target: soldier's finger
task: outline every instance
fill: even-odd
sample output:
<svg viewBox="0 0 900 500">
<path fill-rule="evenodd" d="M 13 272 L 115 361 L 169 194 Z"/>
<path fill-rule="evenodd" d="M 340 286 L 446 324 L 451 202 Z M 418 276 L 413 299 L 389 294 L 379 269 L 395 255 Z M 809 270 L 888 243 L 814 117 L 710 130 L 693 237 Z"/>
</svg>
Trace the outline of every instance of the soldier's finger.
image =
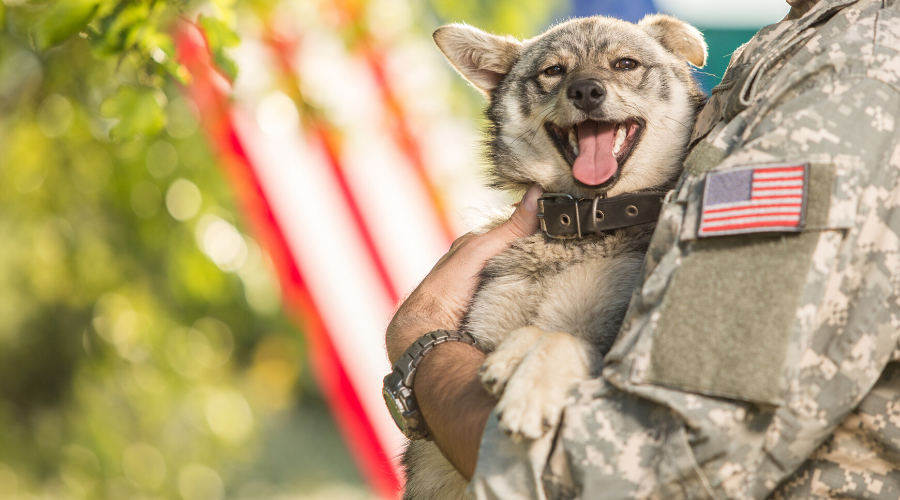
<svg viewBox="0 0 900 500">
<path fill-rule="evenodd" d="M 539 225 L 537 217 L 537 201 L 543 192 L 539 186 L 535 185 L 528 190 L 512 215 L 508 220 L 482 235 L 478 236 L 481 249 L 489 258 L 506 249 L 517 239 L 534 234 Z"/>
</svg>

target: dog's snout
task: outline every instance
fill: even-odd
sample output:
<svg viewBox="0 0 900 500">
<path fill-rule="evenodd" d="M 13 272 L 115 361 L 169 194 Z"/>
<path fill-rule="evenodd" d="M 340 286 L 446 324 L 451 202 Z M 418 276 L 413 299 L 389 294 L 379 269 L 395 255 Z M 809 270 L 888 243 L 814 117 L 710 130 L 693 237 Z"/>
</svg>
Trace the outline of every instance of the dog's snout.
<svg viewBox="0 0 900 500">
<path fill-rule="evenodd" d="M 576 81 L 569 85 L 567 92 L 567 96 L 572 102 L 575 107 L 586 112 L 590 112 L 596 109 L 603 101 L 606 95 L 606 91 L 603 85 L 598 81 L 594 79 L 584 79 Z"/>
</svg>

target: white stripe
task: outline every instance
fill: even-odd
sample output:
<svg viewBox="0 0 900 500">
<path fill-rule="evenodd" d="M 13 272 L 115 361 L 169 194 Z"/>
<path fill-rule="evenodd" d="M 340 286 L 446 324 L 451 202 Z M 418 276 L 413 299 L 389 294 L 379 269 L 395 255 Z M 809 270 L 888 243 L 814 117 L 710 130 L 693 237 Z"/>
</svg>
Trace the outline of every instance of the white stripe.
<svg viewBox="0 0 900 500">
<path fill-rule="evenodd" d="M 706 210 L 711 210 L 726 209 L 736 207 L 742 207 L 763 206 L 777 204 L 799 203 L 803 200 L 801 196 L 795 196 L 791 197 L 786 197 L 767 199 L 760 199 L 708 205 L 703 208 Z"/>
<path fill-rule="evenodd" d="M 320 152 L 307 147 L 302 139 L 304 133 L 296 130 L 292 137 L 277 137 L 263 133 L 256 121 L 247 116 L 252 115 L 239 108 L 233 113 L 235 126 L 246 147 L 266 196 L 283 231 L 293 257 L 308 287 L 313 300 L 332 339 L 343 366 L 383 448 L 389 455 L 401 451 L 404 440 L 385 409 L 381 393 L 381 379 L 391 368 L 384 354 L 384 330 L 394 306 L 384 290 L 367 254 L 347 207 L 342 203 L 338 185 L 330 173 Z"/>
<path fill-rule="evenodd" d="M 452 242 L 443 235 L 439 221 L 424 191 L 413 176 L 409 175 L 413 168 L 395 146 L 395 142 L 379 127 L 348 127 L 343 129 L 347 142 L 343 152 L 343 162 L 344 172 L 354 197 L 360 205 L 378 252 L 382 257 L 395 289 L 401 296 L 411 291 L 431 269 L 436 261 L 444 254 Z"/>
<path fill-rule="evenodd" d="M 802 179 L 795 180 L 765 180 L 759 181 L 755 180 L 752 184 L 754 188 L 769 187 L 802 187 L 804 183 Z"/>
<path fill-rule="evenodd" d="M 781 213 L 786 212 L 799 214 L 803 207 L 798 206 L 796 207 L 774 207 L 746 208 L 742 209 L 738 208 L 731 210 L 719 212 L 710 212 L 704 213 L 704 220 L 721 218 L 724 217 L 740 217 L 748 215 L 772 213 Z"/>
<path fill-rule="evenodd" d="M 799 222 L 799 214 L 795 216 L 769 216 L 753 217 L 735 218 L 719 221 L 703 221 L 702 226 L 704 229 L 737 224 L 747 224 L 761 222 L 775 222 L 794 223 Z"/>
<path fill-rule="evenodd" d="M 755 171 L 753 175 L 754 179 L 760 179 L 758 180 L 777 178 L 799 178 L 803 177 L 804 172 L 801 170 L 796 172 L 777 172 Z"/>
<path fill-rule="evenodd" d="M 800 189 L 778 189 L 776 190 L 767 190 L 761 191 L 755 190 L 751 191 L 751 197 L 764 196 L 802 196 L 804 190 Z"/>
</svg>

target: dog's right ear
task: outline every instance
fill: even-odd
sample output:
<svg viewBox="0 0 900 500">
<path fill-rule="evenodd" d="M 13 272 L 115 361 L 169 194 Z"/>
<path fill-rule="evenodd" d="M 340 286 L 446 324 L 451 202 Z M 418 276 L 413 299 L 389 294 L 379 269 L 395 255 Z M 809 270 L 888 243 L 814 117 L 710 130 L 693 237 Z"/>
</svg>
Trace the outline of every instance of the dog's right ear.
<svg viewBox="0 0 900 500">
<path fill-rule="evenodd" d="M 521 53 L 522 42 L 510 36 L 496 36 L 465 24 L 450 24 L 437 29 L 433 35 L 436 44 L 456 70 L 487 97 L 497 88 L 505 75 L 509 72 Z"/>
</svg>

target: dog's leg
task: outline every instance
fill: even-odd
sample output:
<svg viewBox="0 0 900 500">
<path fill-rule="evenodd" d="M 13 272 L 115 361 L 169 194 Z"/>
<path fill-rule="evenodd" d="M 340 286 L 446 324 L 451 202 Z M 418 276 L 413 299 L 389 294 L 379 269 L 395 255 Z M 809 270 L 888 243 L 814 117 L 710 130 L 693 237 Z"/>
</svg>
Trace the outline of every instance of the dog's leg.
<svg viewBox="0 0 900 500">
<path fill-rule="evenodd" d="M 569 391 L 578 381 L 589 377 L 592 370 L 591 362 L 593 350 L 585 340 L 564 332 L 544 333 L 526 354 L 509 380 L 497 406 L 500 428 L 517 440 L 524 438 L 536 439 L 558 424 Z"/>
<path fill-rule="evenodd" d="M 406 473 L 406 482 L 402 500 L 464 500 L 468 498 L 466 494 L 467 482 L 442 454 L 433 442 L 423 441 L 411 441 L 404 453 L 402 462 Z"/>
<path fill-rule="evenodd" d="M 525 326 L 512 331 L 493 352 L 488 355 L 480 370 L 481 381 L 488 392 L 499 398 L 510 379 L 524 356 L 537 342 L 545 332 L 534 326 Z"/>
</svg>

